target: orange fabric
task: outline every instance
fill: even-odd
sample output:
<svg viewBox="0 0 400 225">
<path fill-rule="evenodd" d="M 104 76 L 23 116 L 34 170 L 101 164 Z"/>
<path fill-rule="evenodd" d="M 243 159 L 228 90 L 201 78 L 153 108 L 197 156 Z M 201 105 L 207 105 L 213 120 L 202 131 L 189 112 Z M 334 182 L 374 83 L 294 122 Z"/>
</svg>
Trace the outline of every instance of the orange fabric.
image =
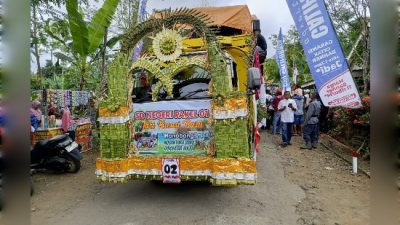
<svg viewBox="0 0 400 225">
<path fill-rule="evenodd" d="M 219 26 L 224 26 L 239 29 L 243 31 L 243 33 L 252 33 L 252 17 L 250 13 L 249 9 L 247 5 L 235 5 L 237 6 L 214 7 L 208 7 L 194 8 L 203 13 L 208 15 L 213 22 L 212 25 Z"/>
<path fill-rule="evenodd" d="M 111 111 L 107 108 L 100 107 L 99 110 L 99 117 L 111 117 L 128 116 L 129 114 L 129 107 L 127 106 L 120 106 L 117 111 L 113 112 Z"/>
<path fill-rule="evenodd" d="M 180 169 L 183 170 L 199 171 L 210 170 L 213 172 L 222 173 L 256 173 L 256 161 L 249 159 L 218 159 L 210 157 L 197 157 L 178 157 L 180 161 Z M 114 173 L 123 172 L 127 173 L 129 169 L 137 170 L 145 170 L 149 171 L 153 169 L 156 170 L 161 170 L 162 161 L 162 157 L 147 157 L 135 156 L 127 159 L 117 160 L 110 160 L 98 158 L 96 161 L 96 169 L 100 169 L 104 171 Z"/>
<path fill-rule="evenodd" d="M 220 106 L 213 102 L 212 105 L 214 111 L 218 111 L 233 110 L 231 111 L 238 110 L 247 109 L 247 98 L 245 97 L 242 97 L 238 98 L 231 98 L 225 99 L 224 104 L 223 106 Z"/>
<path fill-rule="evenodd" d="M 237 29 L 242 30 L 243 34 L 252 34 L 252 16 L 247 5 L 238 5 L 234 6 L 214 7 L 206 7 L 192 8 L 204 14 L 208 15 L 208 16 L 212 22 L 211 25 L 220 27 L 222 26 L 229 27 Z M 180 25 L 179 27 L 182 29 L 187 29 L 191 26 L 187 25 Z M 160 18 L 160 13 L 155 13 L 152 17 L 156 18 Z"/>
</svg>

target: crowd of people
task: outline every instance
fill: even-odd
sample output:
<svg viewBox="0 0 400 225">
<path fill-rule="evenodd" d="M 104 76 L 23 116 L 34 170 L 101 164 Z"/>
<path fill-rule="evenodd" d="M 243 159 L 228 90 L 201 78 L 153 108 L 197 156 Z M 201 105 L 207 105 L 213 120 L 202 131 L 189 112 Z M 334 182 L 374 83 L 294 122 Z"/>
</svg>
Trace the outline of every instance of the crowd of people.
<svg viewBox="0 0 400 225">
<path fill-rule="evenodd" d="M 320 132 L 328 132 L 328 120 L 329 108 L 323 105 L 319 97 L 318 93 L 307 90 L 303 91 L 300 87 L 294 86 L 291 91 L 286 91 L 282 93 L 281 89 L 277 88 L 272 96 L 269 89 L 266 90 L 266 94 L 260 101 L 268 116 L 262 120 L 261 125 L 262 125 L 261 129 L 270 131 L 272 135 L 282 135 L 282 141 L 281 146 L 284 147 L 291 145 L 292 136 L 303 136 L 304 144 L 300 149 L 310 149 L 317 148 Z"/>
</svg>

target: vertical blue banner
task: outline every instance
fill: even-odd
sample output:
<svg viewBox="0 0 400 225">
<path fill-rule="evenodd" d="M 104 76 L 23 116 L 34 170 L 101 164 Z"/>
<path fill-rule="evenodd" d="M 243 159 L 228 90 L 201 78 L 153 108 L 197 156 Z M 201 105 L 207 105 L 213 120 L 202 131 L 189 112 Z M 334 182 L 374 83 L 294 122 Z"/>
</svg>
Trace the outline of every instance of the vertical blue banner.
<svg viewBox="0 0 400 225">
<path fill-rule="evenodd" d="M 275 58 L 277 62 L 279 69 L 280 76 L 282 85 L 282 90 L 285 91 L 290 91 L 291 89 L 290 85 L 290 81 L 286 59 L 284 48 L 283 36 L 282 35 L 282 31 L 280 28 L 280 30 L 277 41 L 277 47 L 275 55 Z"/>
<path fill-rule="evenodd" d="M 141 1 L 139 4 L 138 23 L 139 23 L 144 21 L 146 13 L 146 9 L 147 3 L 148 0 L 141 0 Z M 141 40 L 135 45 L 133 54 L 132 59 L 133 62 L 137 60 L 140 56 L 141 51 L 143 46 L 143 41 Z"/>
<path fill-rule="evenodd" d="M 361 106 L 361 102 L 358 91 L 356 87 L 332 23 L 325 5 L 324 0 L 286 0 L 297 28 L 306 57 L 317 88 L 324 105 L 330 107 L 341 106 L 351 108 L 357 108 Z"/>
</svg>

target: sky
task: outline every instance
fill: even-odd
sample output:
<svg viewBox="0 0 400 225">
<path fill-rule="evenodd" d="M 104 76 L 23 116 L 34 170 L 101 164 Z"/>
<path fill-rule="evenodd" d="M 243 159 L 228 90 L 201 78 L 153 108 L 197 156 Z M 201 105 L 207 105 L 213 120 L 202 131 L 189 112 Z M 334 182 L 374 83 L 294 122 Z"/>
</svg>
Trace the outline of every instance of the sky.
<svg viewBox="0 0 400 225">
<path fill-rule="evenodd" d="M 272 35 L 278 33 L 281 27 L 284 34 L 294 23 L 287 5 L 286 0 L 213 0 L 148 0 L 146 11 L 151 14 L 154 8 L 155 9 L 175 8 L 186 7 L 190 8 L 204 6 L 215 6 L 238 5 L 248 5 L 250 12 L 259 18 L 261 25 L 261 32 L 267 41 L 268 47 L 268 57 L 273 57 L 275 50 L 269 38 Z M 41 66 L 45 65 L 46 60 L 50 58 L 50 54 L 44 54 L 41 58 Z M 31 66 L 31 70 L 36 72 L 36 64 L 32 55 Z M 92 1 L 96 8 L 100 8 L 102 0 L 96 3 Z M 59 9 L 62 11 L 67 11 L 64 9 Z"/>
</svg>

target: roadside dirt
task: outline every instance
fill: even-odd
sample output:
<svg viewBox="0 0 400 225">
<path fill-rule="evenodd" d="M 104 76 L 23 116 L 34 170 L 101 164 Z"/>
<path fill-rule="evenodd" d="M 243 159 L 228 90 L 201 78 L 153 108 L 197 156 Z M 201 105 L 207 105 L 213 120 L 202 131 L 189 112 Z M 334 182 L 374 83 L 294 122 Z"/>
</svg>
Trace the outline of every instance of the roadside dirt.
<svg viewBox="0 0 400 225">
<path fill-rule="evenodd" d="M 185 183 L 178 186 L 168 186 L 151 182 L 133 181 L 126 184 L 104 184 L 97 181 L 94 174 L 97 151 L 85 152 L 81 171 L 76 174 L 38 174 L 34 175 L 35 193 L 32 199 L 32 212 L 31 223 L 38 225 L 56 224 L 61 225 L 67 224 L 82 225 L 96 224 L 113 225 L 162 224 L 258 224 L 290 225 L 295 224 L 367 224 L 369 207 L 369 179 L 363 175 L 350 175 L 351 167 L 328 151 L 321 148 L 314 151 L 298 150 L 302 140 L 296 136 L 293 141 L 293 145 L 283 149 L 274 144 L 279 142 L 279 136 L 273 137 L 263 131 L 261 149 L 257 157 L 258 183 L 254 186 L 241 186 L 230 188 L 212 187 L 204 183 Z"/>
<path fill-rule="evenodd" d="M 321 145 L 315 150 L 300 150 L 299 147 L 303 142 L 302 137 L 296 136 L 293 139 L 293 145 L 285 148 L 279 147 L 279 155 L 284 160 L 283 165 L 285 172 L 285 176 L 292 182 L 298 185 L 304 190 L 306 197 L 297 206 L 297 212 L 300 216 L 298 220 L 298 224 L 332 224 L 336 225 L 343 224 L 350 224 L 354 225 L 361 224 L 368 224 L 369 220 L 369 201 L 370 179 L 365 175 L 360 173 L 356 175 L 351 174 L 352 168 L 349 164 L 336 156 Z M 280 144 L 280 137 L 274 136 L 274 143 Z M 330 148 L 340 148 L 331 143 Z M 365 167 L 368 163 L 362 162 Z"/>
</svg>

